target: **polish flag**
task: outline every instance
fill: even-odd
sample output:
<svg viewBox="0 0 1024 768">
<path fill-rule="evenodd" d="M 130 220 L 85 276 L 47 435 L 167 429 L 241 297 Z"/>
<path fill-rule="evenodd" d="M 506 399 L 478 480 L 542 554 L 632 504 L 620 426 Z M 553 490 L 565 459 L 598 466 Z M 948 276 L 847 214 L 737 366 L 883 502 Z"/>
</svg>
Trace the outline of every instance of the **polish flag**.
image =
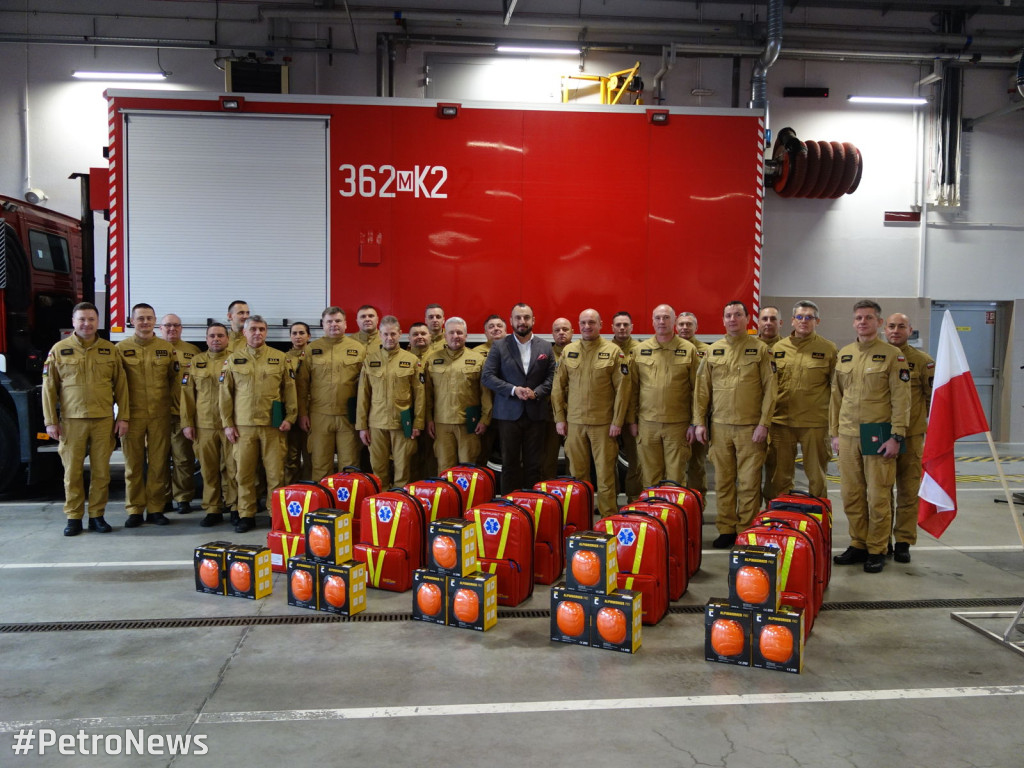
<svg viewBox="0 0 1024 768">
<path fill-rule="evenodd" d="M 948 310 L 944 313 L 936 357 L 932 395 L 927 432 L 923 449 L 923 475 L 920 489 L 918 522 L 920 527 L 938 539 L 954 519 L 957 512 L 954 443 L 956 439 L 990 430 L 951 314 Z"/>
</svg>

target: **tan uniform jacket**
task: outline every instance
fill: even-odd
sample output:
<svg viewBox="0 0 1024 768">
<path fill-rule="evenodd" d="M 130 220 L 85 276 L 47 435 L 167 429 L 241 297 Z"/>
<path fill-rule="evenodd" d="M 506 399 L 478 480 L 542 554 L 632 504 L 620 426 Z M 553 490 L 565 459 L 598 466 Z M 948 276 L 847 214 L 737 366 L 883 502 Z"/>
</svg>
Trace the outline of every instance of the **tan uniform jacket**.
<svg viewBox="0 0 1024 768">
<path fill-rule="evenodd" d="M 481 377 L 485 358 L 474 350 L 461 349 L 456 352 L 446 348 L 423 359 L 426 376 L 426 419 L 443 424 L 465 424 L 466 408 L 470 406 L 481 406 L 481 423 L 489 425 L 492 417 L 493 391 L 481 385 Z"/>
<path fill-rule="evenodd" d="M 801 339 L 792 334 L 773 347 L 773 355 L 778 383 L 778 395 L 773 423 L 790 427 L 804 428 L 811 427 L 827 427 L 832 380 L 838 356 L 836 344 L 812 332 L 807 338 Z"/>
<path fill-rule="evenodd" d="M 271 426 L 273 419 L 273 403 L 278 400 L 284 404 L 284 419 L 293 425 L 297 418 L 297 400 L 293 362 L 286 354 L 264 344 L 256 350 L 248 346 L 240 350 L 231 350 L 225 359 L 220 377 L 221 385 L 219 394 L 221 419 L 224 427 L 255 426 Z"/>
<path fill-rule="evenodd" d="M 300 415 L 348 416 L 348 401 L 355 397 L 364 358 L 367 354 L 367 347 L 349 337 L 330 338 L 323 337 L 307 345 L 302 363 L 297 372 L 296 379 Z"/>
<path fill-rule="evenodd" d="M 736 337 L 726 336 L 710 345 L 698 371 L 698 381 L 695 395 L 693 419 L 697 426 L 707 426 L 709 411 L 713 423 L 737 426 L 769 426 L 773 417 L 777 392 L 777 384 L 769 348 L 757 338 L 749 335 Z"/>
<path fill-rule="evenodd" d="M 228 337 L 229 337 L 227 350 L 236 351 L 245 348 L 247 345 L 247 341 L 242 331 L 238 331 L 238 332 L 231 330 L 229 325 L 228 330 Z"/>
<path fill-rule="evenodd" d="M 114 403 L 118 408 L 118 419 L 128 421 L 130 415 L 127 379 L 119 361 L 115 345 L 106 340 L 97 338 L 88 346 L 75 334 L 54 345 L 49 352 L 43 368 L 43 404 L 44 422 L 46 426 L 57 426 L 60 418 L 99 418 L 112 416 Z"/>
<path fill-rule="evenodd" d="M 579 340 L 566 345 L 558 364 L 551 399 L 555 421 L 586 425 L 599 425 L 610 424 L 621 427 L 625 422 L 630 406 L 632 391 L 631 367 L 628 355 L 612 342 L 599 338 L 591 341 Z"/>
<path fill-rule="evenodd" d="M 369 349 L 371 347 L 375 349 L 380 346 L 379 330 L 375 329 L 374 331 L 368 334 L 363 331 L 359 331 L 348 336 L 350 338 L 358 342 Z"/>
<path fill-rule="evenodd" d="M 631 336 L 626 341 L 620 342 L 613 338 L 611 341 L 623 351 L 627 356 L 631 369 L 631 388 L 632 394 L 630 400 L 630 406 L 627 411 L 626 418 L 624 423 L 629 424 L 637 422 L 636 404 L 636 372 L 633 366 L 637 347 L 639 346 L 640 342 Z"/>
<path fill-rule="evenodd" d="M 179 371 L 184 369 L 196 355 L 200 354 L 201 350 L 196 346 L 188 342 L 179 339 L 177 342 L 171 342 L 176 352 Z M 180 398 L 172 400 L 171 411 L 172 416 L 180 416 Z"/>
<path fill-rule="evenodd" d="M 170 404 L 178 402 L 180 397 L 179 380 L 179 368 L 175 349 L 168 341 L 155 337 L 142 342 L 136 335 L 117 342 L 116 348 L 127 378 L 129 395 L 133 416 L 137 420 L 165 415 Z"/>
<path fill-rule="evenodd" d="M 413 354 L 401 349 L 387 351 L 382 347 L 367 350 L 360 378 L 358 392 L 356 429 L 365 430 L 369 428 L 384 429 L 401 429 L 400 411 L 412 408 L 413 428 L 423 430 L 425 421 L 425 395 L 421 364 Z"/>
<path fill-rule="evenodd" d="M 696 349 L 690 342 L 674 335 L 668 342 L 662 343 L 653 337 L 637 345 L 633 354 L 633 411 L 638 414 L 639 420 L 663 423 L 691 423 L 692 403 L 699 362 Z"/>
<path fill-rule="evenodd" d="M 778 335 L 769 340 L 759 336 L 757 338 L 767 345 L 769 348 L 773 348 L 784 338 L 782 335 Z"/>
<path fill-rule="evenodd" d="M 935 366 L 935 361 L 930 355 L 908 344 L 899 347 L 906 358 L 910 374 L 911 406 L 907 436 L 914 436 L 924 434 L 927 430 L 927 420 L 932 392 Z"/>
<path fill-rule="evenodd" d="M 562 354 L 565 348 L 572 342 L 568 342 L 567 344 L 561 345 L 556 344 L 552 344 L 553 355 L 556 363 L 560 362 Z"/>
<path fill-rule="evenodd" d="M 831 390 L 830 409 L 830 434 L 834 437 L 842 435 L 860 438 L 860 424 L 890 422 L 895 435 L 906 435 L 910 412 L 910 375 L 906 359 L 898 348 L 877 338 L 868 342 L 854 342 L 843 347 L 840 351 Z"/>
<path fill-rule="evenodd" d="M 185 366 L 181 381 L 180 415 L 182 427 L 197 427 L 203 429 L 221 429 L 223 425 L 220 413 L 220 374 L 229 353 L 226 349 L 217 354 L 209 351 L 198 354 Z"/>
</svg>

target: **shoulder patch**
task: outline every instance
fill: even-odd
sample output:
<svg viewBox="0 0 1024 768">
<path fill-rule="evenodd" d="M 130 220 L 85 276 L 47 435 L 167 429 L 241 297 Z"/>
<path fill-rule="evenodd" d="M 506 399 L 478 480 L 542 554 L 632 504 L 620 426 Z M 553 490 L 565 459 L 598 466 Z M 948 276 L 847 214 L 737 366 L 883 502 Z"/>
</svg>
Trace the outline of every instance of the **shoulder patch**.
<svg viewBox="0 0 1024 768">
<path fill-rule="evenodd" d="M 853 357 L 853 355 L 845 355 L 841 356 L 840 362 L 846 363 L 852 361 Z"/>
<path fill-rule="evenodd" d="M 697 354 L 699 358 L 700 357 L 703 358 L 707 355 L 705 350 L 698 350 Z"/>
<path fill-rule="evenodd" d="M 184 385 L 188 385 L 189 375 L 186 371 L 181 380 L 181 384 Z"/>
<path fill-rule="evenodd" d="M 908 382 L 910 381 L 910 373 L 908 369 L 901 369 L 899 373 L 899 377 L 901 381 Z"/>
<path fill-rule="evenodd" d="M 641 356 L 650 356 L 653 354 L 653 350 L 648 348 L 644 348 L 646 349 L 641 349 Z"/>
<path fill-rule="evenodd" d="M 901 354 L 896 357 L 898 362 L 905 362 L 906 358 Z"/>
<path fill-rule="evenodd" d="M 908 367 L 910 370 L 914 370 L 915 368 L 915 363 L 912 362 L 908 362 Z"/>
<path fill-rule="evenodd" d="M 875 354 L 871 356 L 873 362 L 884 362 L 888 357 L 884 354 Z M 901 360 L 902 362 L 902 358 L 898 358 Z"/>
<path fill-rule="evenodd" d="M 629 375 L 629 368 L 627 363 L 623 362 L 620 367 L 620 371 L 623 376 Z"/>
<path fill-rule="evenodd" d="M 313 355 L 322 355 L 324 351 L 320 348 L 312 348 L 310 351 L 312 356 Z"/>
<path fill-rule="evenodd" d="M 99 355 L 111 355 L 111 347 L 101 347 L 96 350 Z"/>
<path fill-rule="evenodd" d="M 61 355 L 72 355 L 74 354 L 74 350 L 70 348 L 64 348 L 60 350 Z"/>
<path fill-rule="evenodd" d="M 572 358 L 577 358 L 579 357 L 579 353 L 575 351 L 571 351 L 567 353 L 567 357 Z"/>
<path fill-rule="evenodd" d="M 825 357 L 825 353 L 823 352 L 812 352 L 812 359 L 824 359 Z"/>
<path fill-rule="evenodd" d="M 926 368 L 930 370 L 935 368 L 935 363 L 933 362 L 931 362 L 926 365 Z"/>
<path fill-rule="evenodd" d="M 712 353 L 713 355 L 714 356 L 722 356 L 725 354 L 725 350 L 721 348 L 717 348 L 719 349 L 714 349 Z"/>
</svg>

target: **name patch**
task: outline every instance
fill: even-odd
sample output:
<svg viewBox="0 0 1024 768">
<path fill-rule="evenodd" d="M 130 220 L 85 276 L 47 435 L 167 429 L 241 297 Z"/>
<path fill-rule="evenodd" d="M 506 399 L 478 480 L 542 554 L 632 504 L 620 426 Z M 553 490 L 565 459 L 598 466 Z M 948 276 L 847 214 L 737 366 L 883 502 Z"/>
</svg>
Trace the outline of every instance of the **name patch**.
<svg viewBox="0 0 1024 768">
<path fill-rule="evenodd" d="M 323 354 L 323 350 L 319 348 L 314 348 L 310 350 L 311 355 L 321 355 Z"/>
<path fill-rule="evenodd" d="M 574 351 L 572 351 L 567 353 L 568 358 L 577 358 L 579 357 L 579 353 Z"/>
<path fill-rule="evenodd" d="M 132 349 L 124 349 L 121 354 L 126 357 L 132 357 L 136 356 L 136 350 Z"/>
<path fill-rule="evenodd" d="M 370 361 L 368 365 L 372 368 L 376 368 L 381 366 L 381 361 Z"/>
<path fill-rule="evenodd" d="M 886 355 L 882 354 L 876 354 L 872 356 L 872 362 L 883 362 L 887 359 Z"/>
<path fill-rule="evenodd" d="M 279 358 L 269 357 L 268 357 L 266 361 L 268 365 L 276 365 L 280 364 L 281 360 Z"/>
<path fill-rule="evenodd" d="M 758 354 L 758 350 L 755 348 L 751 349 L 745 349 L 744 351 L 745 355 L 754 355 Z"/>
<path fill-rule="evenodd" d="M 232 361 L 235 364 L 244 364 L 247 362 L 247 358 L 237 358 Z"/>
<path fill-rule="evenodd" d="M 169 353 L 168 350 L 160 349 L 156 350 L 155 349 L 155 353 L 156 357 L 167 357 Z"/>
<path fill-rule="evenodd" d="M 842 355 L 841 358 L 840 362 L 844 363 L 852 361 L 853 357 L 852 355 Z"/>
<path fill-rule="evenodd" d="M 208 367 L 207 366 L 207 362 L 203 361 L 199 361 L 195 363 L 195 367 L 200 369 Z"/>
<path fill-rule="evenodd" d="M 610 353 L 602 352 L 598 354 L 598 359 L 609 359 L 610 357 Z"/>
<path fill-rule="evenodd" d="M 402 368 L 410 368 L 413 364 L 409 361 L 400 361 L 399 363 L 399 367 Z"/>
<path fill-rule="evenodd" d="M 712 351 L 713 356 L 722 356 L 725 354 L 725 350 L 720 348 Z"/>
<path fill-rule="evenodd" d="M 74 354 L 74 350 L 69 348 L 64 348 L 66 349 L 61 349 L 61 355 L 72 355 Z"/>
<path fill-rule="evenodd" d="M 359 350 L 350 349 L 346 350 L 346 355 L 351 356 L 358 356 L 359 352 L 357 351 Z"/>
<path fill-rule="evenodd" d="M 812 358 L 815 359 L 824 359 L 825 357 L 825 353 L 821 352 L 813 352 L 812 354 Z"/>
<path fill-rule="evenodd" d="M 104 355 L 110 355 L 112 350 L 108 347 L 102 347 L 97 350 L 97 354 Z"/>
<path fill-rule="evenodd" d="M 643 356 L 650 356 L 653 354 L 653 350 L 649 349 L 642 349 L 640 353 L 642 357 Z M 678 355 L 678 350 L 677 353 Z"/>
<path fill-rule="evenodd" d="M 778 351 L 774 352 L 774 357 L 777 358 L 784 358 L 785 356 L 785 352 L 783 351 Z"/>
<path fill-rule="evenodd" d="M 675 356 L 686 357 L 687 355 L 687 350 L 683 349 L 678 349 L 674 351 Z"/>
</svg>

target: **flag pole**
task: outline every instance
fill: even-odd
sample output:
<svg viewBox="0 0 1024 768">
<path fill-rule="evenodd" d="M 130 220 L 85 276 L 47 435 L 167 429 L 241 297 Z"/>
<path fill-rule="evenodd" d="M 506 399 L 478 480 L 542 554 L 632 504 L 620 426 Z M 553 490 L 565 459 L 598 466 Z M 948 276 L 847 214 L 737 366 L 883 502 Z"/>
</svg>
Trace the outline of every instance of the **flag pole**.
<svg viewBox="0 0 1024 768">
<path fill-rule="evenodd" d="M 1024 547 L 1024 530 L 1014 505 L 1014 499 L 1009 487 L 990 431 L 986 431 L 985 434 L 996 466 L 997 472 L 1009 506 L 1009 511 L 1014 523 L 1023 549 Z"/>
</svg>

